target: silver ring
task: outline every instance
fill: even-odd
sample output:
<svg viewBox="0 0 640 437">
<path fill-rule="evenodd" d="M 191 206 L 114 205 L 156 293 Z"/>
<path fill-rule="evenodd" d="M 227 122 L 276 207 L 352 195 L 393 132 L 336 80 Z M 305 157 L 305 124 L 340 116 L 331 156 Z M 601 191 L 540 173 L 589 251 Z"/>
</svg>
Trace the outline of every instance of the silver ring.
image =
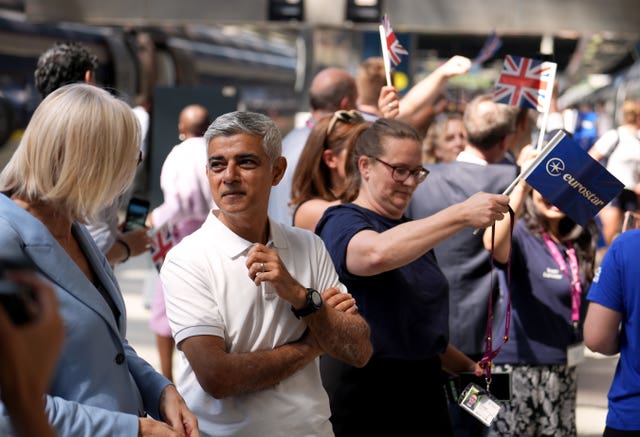
<svg viewBox="0 0 640 437">
<path fill-rule="evenodd" d="M 265 265 L 262 261 L 260 264 L 261 271 L 264 272 L 265 272 Z"/>
<path fill-rule="evenodd" d="M 388 103 L 388 108 L 391 109 L 394 107 L 393 103 Z"/>
</svg>

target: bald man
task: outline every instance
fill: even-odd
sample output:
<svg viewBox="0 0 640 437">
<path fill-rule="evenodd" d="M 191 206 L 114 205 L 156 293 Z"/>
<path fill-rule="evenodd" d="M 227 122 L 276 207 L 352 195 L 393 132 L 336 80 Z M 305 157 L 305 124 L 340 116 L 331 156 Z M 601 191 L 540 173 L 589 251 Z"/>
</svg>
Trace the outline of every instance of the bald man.
<svg viewBox="0 0 640 437">
<path fill-rule="evenodd" d="M 160 181 L 164 201 L 149 214 L 148 221 L 150 227 L 157 229 L 167 222 L 172 230 L 174 244 L 201 226 L 214 205 L 210 191 L 206 170 L 207 162 L 207 147 L 203 136 L 209 124 L 209 115 L 207 109 L 200 105 L 193 104 L 185 107 L 180 113 L 178 125 L 179 137 L 182 142 L 174 147 L 167 156 L 162 167 Z M 152 304 L 150 327 L 155 334 L 160 361 L 161 373 L 172 381 L 172 360 L 174 343 L 165 312 L 164 295 L 160 281 L 158 281 Z"/>
<path fill-rule="evenodd" d="M 179 139 L 182 141 L 195 137 L 202 137 L 208 126 L 209 122 L 209 118 L 207 109 L 201 105 L 193 104 L 187 106 L 180 112 L 178 125 Z"/>
<path fill-rule="evenodd" d="M 311 116 L 303 127 L 292 130 L 283 138 L 282 147 L 282 155 L 287 159 L 287 166 L 284 176 L 278 185 L 272 187 L 270 196 L 268 213 L 271 218 L 291 226 L 293 214 L 289 204 L 291 198 L 292 180 L 299 157 L 315 121 L 326 115 L 332 114 L 338 110 L 349 110 L 356 109 L 358 94 L 354 78 L 347 71 L 337 68 L 331 67 L 321 70 L 314 78 L 310 86 L 309 93 Z"/>
</svg>

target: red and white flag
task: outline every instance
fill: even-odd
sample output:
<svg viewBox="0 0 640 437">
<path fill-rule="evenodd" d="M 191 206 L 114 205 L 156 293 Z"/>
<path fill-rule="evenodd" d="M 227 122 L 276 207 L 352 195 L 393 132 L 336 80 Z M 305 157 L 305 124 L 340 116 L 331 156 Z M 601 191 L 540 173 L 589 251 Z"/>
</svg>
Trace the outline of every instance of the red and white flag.
<svg viewBox="0 0 640 437">
<path fill-rule="evenodd" d="M 401 61 L 401 56 L 405 56 L 410 53 L 401 45 L 396 36 L 391 26 L 388 16 L 385 14 L 382 18 L 382 23 L 386 40 L 386 49 L 389 55 L 389 59 L 393 64 L 395 66 L 399 65 Z"/>
<path fill-rule="evenodd" d="M 174 245 L 172 232 L 168 224 L 165 224 L 155 232 L 152 238 L 150 250 L 152 256 L 152 260 L 158 272 L 159 272 L 166 256 L 168 252 Z"/>
</svg>

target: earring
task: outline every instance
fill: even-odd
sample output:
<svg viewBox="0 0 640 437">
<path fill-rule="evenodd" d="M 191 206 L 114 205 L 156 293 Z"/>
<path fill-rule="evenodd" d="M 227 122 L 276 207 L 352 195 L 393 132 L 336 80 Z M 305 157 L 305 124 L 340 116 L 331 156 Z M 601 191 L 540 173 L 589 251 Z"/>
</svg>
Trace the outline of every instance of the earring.
<svg viewBox="0 0 640 437">
<path fill-rule="evenodd" d="M 184 141 L 186 138 L 185 134 L 181 133 L 180 133 L 178 138 L 179 138 L 180 141 Z"/>
</svg>

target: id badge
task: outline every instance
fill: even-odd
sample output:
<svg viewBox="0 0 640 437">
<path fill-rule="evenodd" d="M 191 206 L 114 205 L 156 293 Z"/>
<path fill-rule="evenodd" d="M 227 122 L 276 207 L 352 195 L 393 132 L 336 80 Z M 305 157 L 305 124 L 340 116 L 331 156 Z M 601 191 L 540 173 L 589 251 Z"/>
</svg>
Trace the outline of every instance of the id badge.
<svg viewBox="0 0 640 437">
<path fill-rule="evenodd" d="M 583 362 L 585 358 L 584 351 L 585 345 L 584 347 L 584 342 L 578 342 L 572 344 L 567 347 L 567 366 L 572 367 L 577 365 Z"/>
<path fill-rule="evenodd" d="M 496 417 L 501 409 L 502 408 L 498 402 L 491 394 L 474 383 L 470 383 L 465 389 L 461 395 L 458 402 L 461 407 L 480 421 L 486 426 L 489 427 Z"/>
</svg>

